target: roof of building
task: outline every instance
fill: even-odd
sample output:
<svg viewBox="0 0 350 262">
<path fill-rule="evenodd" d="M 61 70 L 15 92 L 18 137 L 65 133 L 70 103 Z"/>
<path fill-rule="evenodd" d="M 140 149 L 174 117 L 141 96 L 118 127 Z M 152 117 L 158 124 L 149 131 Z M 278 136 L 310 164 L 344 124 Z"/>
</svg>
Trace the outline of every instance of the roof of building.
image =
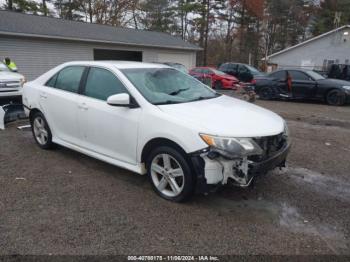
<svg viewBox="0 0 350 262">
<path fill-rule="evenodd" d="M 309 43 L 320 39 L 329 35 L 337 32 L 347 28 L 350 28 L 350 25 L 346 25 L 341 27 L 340 27 L 325 33 L 309 39 L 303 42 L 293 46 L 287 48 L 275 53 L 268 56 L 267 58 L 269 59 L 276 56 L 294 49 L 300 47 Z"/>
<path fill-rule="evenodd" d="M 73 21 L 56 18 L 34 15 L 25 14 L 11 11 L 0 11 L 0 34 L 20 36 L 25 36 L 52 39 L 57 39 L 78 41 L 106 43 L 137 46 L 190 50 L 201 50 L 201 48 L 185 41 L 178 37 L 172 36 L 170 34 L 159 32 L 117 27 L 106 25 Z"/>
</svg>

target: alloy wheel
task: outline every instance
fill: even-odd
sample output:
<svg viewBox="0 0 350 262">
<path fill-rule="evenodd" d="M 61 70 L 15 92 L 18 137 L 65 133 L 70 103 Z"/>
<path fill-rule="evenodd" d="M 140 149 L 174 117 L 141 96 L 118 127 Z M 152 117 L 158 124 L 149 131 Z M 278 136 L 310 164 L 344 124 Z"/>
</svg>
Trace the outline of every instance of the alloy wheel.
<svg viewBox="0 0 350 262">
<path fill-rule="evenodd" d="M 46 128 L 45 122 L 42 117 L 39 116 L 35 118 L 33 122 L 33 129 L 35 137 L 37 141 L 40 145 L 44 145 L 48 142 L 49 134 L 48 136 L 48 131 Z"/>
<path fill-rule="evenodd" d="M 337 90 L 334 90 L 330 92 L 329 93 L 327 96 L 327 100 L 328 104 L 333 105 L 342 105 L 343 103 L 343 98 L 341 93 Z"/>
<path fill-rule="evenodd" d="M 155 156 L 151 164 L 151 177 L 154 184 L 157 190 L 166 196 L 171 197 L 175 197 L 179 195 L 183 191 L 185 183 L 185 177 L 184 172 L 181 166 L 177 160 L 169 154 L 164 153 Z"/>
</svg>

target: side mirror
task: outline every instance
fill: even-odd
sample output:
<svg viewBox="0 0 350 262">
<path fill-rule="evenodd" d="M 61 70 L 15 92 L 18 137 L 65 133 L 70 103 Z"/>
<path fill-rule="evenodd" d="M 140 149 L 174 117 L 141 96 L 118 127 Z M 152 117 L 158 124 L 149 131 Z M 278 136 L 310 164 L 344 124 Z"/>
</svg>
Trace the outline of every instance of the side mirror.
<svg viewBox="0 0 350 262">
<path fill-rule="evenodd" d="M 126 93 L 120 93 L 122 94 L 118 94 L 110 96 L 107 99 L 107 104 L 111 105 L 112 106 L 129 107 L 130 105 L 130 95 Z"/>
</svg>

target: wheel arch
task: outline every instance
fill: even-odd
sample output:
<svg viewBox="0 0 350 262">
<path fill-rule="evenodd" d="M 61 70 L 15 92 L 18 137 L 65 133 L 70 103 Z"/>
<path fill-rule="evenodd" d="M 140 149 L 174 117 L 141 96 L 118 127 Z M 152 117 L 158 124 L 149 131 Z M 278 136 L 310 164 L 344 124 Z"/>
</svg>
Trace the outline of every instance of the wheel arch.
<svg viewBox="0 0 350 262">
<path fill-rule="evenodd" d="M 168 146 L 173 148 L 177 150 L 186 157 L 187 160 L 188 158 L 188 156 L 185 150 L 177 143 L 167 138 L 162 137 L 158 137 L 150 140 L 144 145 L 141 154 L 141 163 L 146 163 L 147 157 L 151 152 L 153 149 L 159 146 Z"/>
<path fill-rule="evenodd" d="M 31 110 L 30 108 L 29 117 L 30 122 L 32 122 L 32 119 L 35 114 L 35 113 L 39 112 L 42 113 L 41 110 L 40 110 L 37 108 L 32 108 Z"/>
<path fill-rule="evenodd" d="M 345 97 L 345 94 L 343 90 L 341 88 L 337 87 L 331 87 L 327 89 L 324 93 L 324 101 L 327 102 L 327 97 L 329 93 L 336 90 L 342 92 L 342 93 Z"/>
</svg>

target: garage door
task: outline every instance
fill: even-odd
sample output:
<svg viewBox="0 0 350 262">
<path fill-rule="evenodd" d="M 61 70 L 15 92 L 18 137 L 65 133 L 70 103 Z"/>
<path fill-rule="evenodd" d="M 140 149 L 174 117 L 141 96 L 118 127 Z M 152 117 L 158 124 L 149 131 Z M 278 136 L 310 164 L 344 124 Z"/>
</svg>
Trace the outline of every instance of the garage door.
<svg viewBox="0 0 350 262">
<path fill-rule="evenodd" d="M 189 69 L 193 67 L 192 62 L 192 54 L 188 54 L 166 53 L 159 53 L 158 56 L 158 62 L 171 62 L 183 64 L 187 69 Z"/>
<path fill-rule="evenodd" d="M 98 49 L 94 49 L 94 60 L 116 60 L 133 61 L 137 61 L 142 62 L 142 52 L 138 51 L 132 51 L 118 50 Z"/>
</svg>

